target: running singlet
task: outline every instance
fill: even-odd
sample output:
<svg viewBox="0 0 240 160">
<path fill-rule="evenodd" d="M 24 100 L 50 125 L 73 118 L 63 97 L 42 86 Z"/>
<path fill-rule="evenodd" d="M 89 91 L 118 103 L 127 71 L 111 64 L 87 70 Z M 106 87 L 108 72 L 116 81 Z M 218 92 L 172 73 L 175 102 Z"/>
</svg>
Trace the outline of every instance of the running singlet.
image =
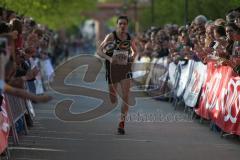
<svg viewBox="0 0 240 160">
<path fill-rule="evenodd" d="M 106 78 L 109 83 L 112 83 L 119 82 L 124 79 L 129 78 L 132 76 L 129 74 L 131 71 L 130 59 L 131 53 L 131 38 L 129 34 L 127 32 L 127 39 L 125 40 L 120 40 L 117 36 L 116 31 L 115 31 L 111 34 L 113 34 L 114 38 L 112 49 L 106 52 L 107 55 L 111 57 L 112 57 L 112 59 L 116 60 L 116 63 L 112 64 L 107 60 L 105 61 L 106 67 Z"/>
</svg>

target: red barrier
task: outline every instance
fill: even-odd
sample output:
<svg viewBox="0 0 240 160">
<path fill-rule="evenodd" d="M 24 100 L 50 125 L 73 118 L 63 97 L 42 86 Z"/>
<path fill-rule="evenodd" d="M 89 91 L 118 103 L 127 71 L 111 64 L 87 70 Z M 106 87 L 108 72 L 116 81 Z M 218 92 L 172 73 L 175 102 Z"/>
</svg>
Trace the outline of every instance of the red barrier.
<svg viewBox="0 0 240 160">
<path fill-rule="evenodd" d="M 206 119 L 210 119 L 216 124 L 225 132 L 240 135 L 240 77 L 234 77 L 232 68 L 228 66 L 215 67 L 216 62 L 209 62 L 208 65 L 207 79 L 202 88 L 202 92 L 198 107 L 195 111 L 198 115 Z"/>
<path fill-rule="evenodd" d="M 1 153 L 7 148 L 8 144 L 8 139 L 10 124 L 9 125 L 9 120 L 7 112 L 7 107 L 8 107 L 4 96 L 1 108 L 3 110 L 0 113 L 1 115 L 2 113 L 3 118 L 3 122 L 4 123 L 0 124 L 0 153 Z"/>
<path fill-rule="evenodd" d="M 225 93 L 226 90 L 225 89 L 232 75 L 233 71 L 231 67 L 225 66 L 221 66 L 216 69 L 212 76 L 211 81 L 207 84 L 207 88 L 210 89 L 207 96 L 207 99 L 205 107 L 206 108 L 208 109 L 209 116 L 214 122 L 216 118 L 217 118 L 219 114 L 221 109 L 219 106 L 219 105 L 221 101 L 222 93 Z"/>
<path fill-rule="evenodd" d="M 210 119 L 209 114 L 208 116 L 208 111 L 205 107 L 208 94 L 209 90 L 208 88 L 207 90 L 207 85 L 211 80 L 213 74 L 215 70 L 215 63 L 213 62 L 209 62 L 207 65 L 207 74 L 205 84 L 204 82 L 202 88 L 202 92 L 199 102 L 199 104 L 196 110 L 195 109 L 196 114 L 197 114 L 206 119 Z"/>
<path fill-rule="evenodd" d="M 231 133 L 235 134 L 240 135 L 240 126 L 239 128 L 240 122 L 240 77 L 231 77 L 228 83 L 224 89 L 224 93 L 223 91 L 222 94 L 219 98 L 219 112 L 217 116 L 213 120 L 224 132 Z"/>
</svg>

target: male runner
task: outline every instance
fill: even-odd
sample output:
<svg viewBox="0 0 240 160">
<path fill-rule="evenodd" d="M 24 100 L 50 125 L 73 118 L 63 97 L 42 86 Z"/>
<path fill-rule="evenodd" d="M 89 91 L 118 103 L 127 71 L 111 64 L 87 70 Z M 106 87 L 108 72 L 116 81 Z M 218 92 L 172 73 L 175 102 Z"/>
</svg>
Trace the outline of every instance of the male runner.
<svg viewBox="0 0 240 160">
<path fill-rule="evenodd" d="M 128 109 L 129 93 L 131 82 L 130 77 L 131 79 L 131 63 L 135 57 L 136 49 L 134 41 L 131 38 L 128 32 L 128 18 L 125 16 L 118 16 L 116 30 L 106 36 L 102 43 L 100 45 L 98 52 L 99 56 L 105 59 L 106 71 L 106 78 L 108 82 L 109 86 L 110 99 L 112 103 L 117 103 L 117 96 L 116 94 L 119 84 L 122 92 L 117 92 L 122 94 L 123 103 L 121 109 L 121 116 L 120 121 L 118 127 L 118 134 L 125 135 L 124 125 L 125 127 L 125 119 L 127 115 Z"/>
</svg>

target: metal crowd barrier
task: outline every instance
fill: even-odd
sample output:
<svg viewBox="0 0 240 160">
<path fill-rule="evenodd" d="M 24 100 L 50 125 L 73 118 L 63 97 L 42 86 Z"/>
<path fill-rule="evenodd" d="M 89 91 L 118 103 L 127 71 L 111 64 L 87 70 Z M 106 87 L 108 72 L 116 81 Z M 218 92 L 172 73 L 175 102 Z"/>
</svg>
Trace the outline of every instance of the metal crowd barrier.
<svg viewBox="0 0 240 160">
<path fill-rule="evenodd" d="M 24 123 L 24 130 L 25 134 L 28 134 L 28 130 L 26 120 L 24 115 L 27 111 L 26 101 L 24 99 L 7 94 L 5 94 L 6 98 L 6 102 L 8 105 L 7 110 L 10 123 L 11 129 L 12 134 L 13 138 L 14 145 L 18 145 L 19 143 L 19 139 L 16 127 L 16 122 L 23 117 Z"/>
</svg>

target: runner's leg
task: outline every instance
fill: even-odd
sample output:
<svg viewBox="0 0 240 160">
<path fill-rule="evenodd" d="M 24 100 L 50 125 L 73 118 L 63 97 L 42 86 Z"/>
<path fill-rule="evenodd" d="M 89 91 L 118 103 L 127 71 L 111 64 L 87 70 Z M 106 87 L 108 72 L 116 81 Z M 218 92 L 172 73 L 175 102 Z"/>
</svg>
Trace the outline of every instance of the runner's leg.
<svg viewBox="0 0 240 160">
<path fill-rule="evenodd" d="M 131 81 L 130 79 L 126 79 L 124 80 L 123 80 L 120 82 L 122 94 L 122 98 L 123 102 L 121 108 L 121 121 L 125 121 L 125 119 L 127 115 L 129 107 L 129 99 L 130 93 L 129 95 Z"/>
<path fill-rule="evenodd" d="M 121 95 L 123 102 L 121 108 L 121 114 L 120 121 L 118 129 L 118 133 L 121 134 L 125 134 L 125 129 L 124 131 L 126 117 L 128 112 L 129 104 L 128 105 L 129 101 L 128 103 L 129 98 L 130 82 L 131 82 L 130 79 L 125 79 L 120 82 L 121 88 Z"/>
<path fill-rule="evenodd" d="M 109 84 L 109 96 L 112 103 L 117 103 L 117 89 L 118 83 L 113 83 L 115 84 Z"/>
</svg>

